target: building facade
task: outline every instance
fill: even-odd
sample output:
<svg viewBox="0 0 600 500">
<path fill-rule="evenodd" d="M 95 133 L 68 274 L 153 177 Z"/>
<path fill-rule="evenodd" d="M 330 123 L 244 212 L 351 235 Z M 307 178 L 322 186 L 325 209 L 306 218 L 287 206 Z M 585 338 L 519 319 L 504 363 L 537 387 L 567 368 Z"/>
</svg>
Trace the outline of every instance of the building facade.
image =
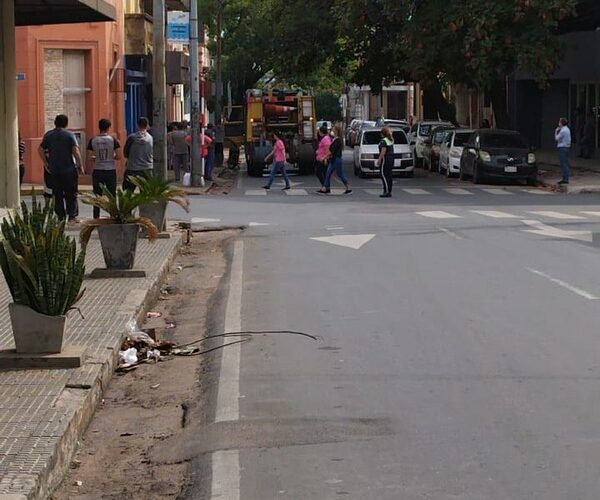
<svg viewBox="0 0 600 500">
<path fill-rule="evenodd" d="M 77 135 L 84 157 L 87 142 L 97 131 L 97 124 L 100 118 L 109 118 L 113 124 L 112 132 L 123 142 L 126 137 L 125 118 L 124 21 L 122 0 L 106 0 L 115 8 L 116 20 L 109 22 L 98 22 L 33 26 L 21 26 L 16 29 L 16 54 L 19 130 L 27 145 L 25 182 L 43 183 L 43 166 L 37 154 L 37 149 L 45 132 L 53 128 L 54 117 L 58 114 L 66 114 L 69 118 L 69 128 Z"/>
</svg>

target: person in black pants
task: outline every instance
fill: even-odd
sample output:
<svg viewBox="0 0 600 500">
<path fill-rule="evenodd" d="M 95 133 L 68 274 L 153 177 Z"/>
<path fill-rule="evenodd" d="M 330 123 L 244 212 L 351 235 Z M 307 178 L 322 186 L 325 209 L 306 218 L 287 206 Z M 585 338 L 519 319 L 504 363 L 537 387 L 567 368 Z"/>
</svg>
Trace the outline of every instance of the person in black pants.
<svg viewBox="0 0 600 500">
<path fill-rule="evenodd" d="M 45 171 L 51 174 L 51 185 L 55 206 L 55 212 L 59 218 L 64 219 L 68 217 L 69 223 L 78 223 L 78 204 L 77 200 L 78 188 L 78 172 L 83 173 L 82 161 L 79 146 L 74 134 L 66 129 L 68 125 L 68 117 L 62 114 L 56 116 L 54 123 L 56 127 L 46 133 L 38 149 L 38 153 L 43 162 Z"/>
<path fill-rule="evenodd" d="M 87 149 L 90 153 L 88 157 L 88 165 L 93 166 L 92 181 L 94 194 L 102 195 L 102 184 L 114 195 L 116 195 L 117 178 L 116 165 L 116 161 L 121 159 L 121 150 L 119 141 L 114 137 L 108 134 L 112 124 L 110 120 L 104 118 L 99 121 L 99 134 L 91 139 L 87 145 Z M 93 206 L 93 218 L 99 218 L 100 214 L 100 207 Z"/>
<path fill-rule="evenodd" d="M 393 178 L 392 173 L 394 162 L 394 144 L 393 135 L 390 128 L 385 127 L 381 129 L 382 139 L 379 145 L 379 153 L 378 163 L 380 167 L 380 173 L 383 184 L 383 193 L 379 196 L 383 198 L 388 198 L 392 196 Z"/>
</svg>

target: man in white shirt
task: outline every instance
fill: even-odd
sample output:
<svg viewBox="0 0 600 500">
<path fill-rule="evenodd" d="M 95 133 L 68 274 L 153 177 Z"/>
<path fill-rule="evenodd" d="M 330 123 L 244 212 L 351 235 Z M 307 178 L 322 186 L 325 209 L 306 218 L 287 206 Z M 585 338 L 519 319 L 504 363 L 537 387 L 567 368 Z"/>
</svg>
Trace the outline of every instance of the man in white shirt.
<svg viewBox="0 0 600 500">
<path fill-rule="evenodd" d="M 570 172 L 569 159 L 571 144 L 571 132 L 568 126 L 568 121 L 565 117 L 559 119 L 559 124 L 555 132 L 555 139 L 557 143 L 557 148 L 562 171 L 562 179 L 558 184 L 569 184 L 569 174 Z"/>
</svg>

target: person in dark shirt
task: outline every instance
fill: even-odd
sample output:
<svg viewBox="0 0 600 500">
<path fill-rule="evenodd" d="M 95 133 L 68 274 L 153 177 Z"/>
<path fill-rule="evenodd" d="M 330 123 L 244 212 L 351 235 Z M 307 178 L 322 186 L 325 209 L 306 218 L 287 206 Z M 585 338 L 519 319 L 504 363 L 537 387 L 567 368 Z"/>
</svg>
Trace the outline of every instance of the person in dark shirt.
<svg viewBox="0 0 600 500">
<path fill-rule="evenodd" d="M 330 162 L 323 187 L 316 192 L 326 194 L 330 194 L 330 188 L 331 178 L 334 172 L 343 183 L 346 188 L 344 194 L 351 194 L 352 190 L 348 181 L 344 173 L 342 156 L 343 150 L 343 144 L 341 138 L 341 128 L 336 124 L 332 129 L 333 140 L 329 148 L 330 158 Z"/>
<path fill-rule="evenodd" d="M 78 172 L 83 173 L 82 161 L 79 146 L 74 134 L 66 128 L 68 124 L 68 116 L 61 114 L 56 116 L 54 123 L 56 128 L 46 133 L 38 149 L 38 153 L 43 162 L 45 171 L 51 174 L 51 187 L 55 205 L 54 209 L 59 218 L 63 219 L 68 216 L 69 223 L 78 223 L 78 204 L 77 200 L 78 186 Z"/>
<path fill-rule="evenodd" d="M 379 145 L 379 153 L 378 164 L 380 168 L 380 174 L 383 184 L 383 194 L 379 196 L 383 198 L 388 198 L 392 196 L 393 177 L 392 172 L 394 164 L 394 144 L 393 135 L 389 127 L 385 127 L 381 129 L 382 139 Z"/>
</svg>

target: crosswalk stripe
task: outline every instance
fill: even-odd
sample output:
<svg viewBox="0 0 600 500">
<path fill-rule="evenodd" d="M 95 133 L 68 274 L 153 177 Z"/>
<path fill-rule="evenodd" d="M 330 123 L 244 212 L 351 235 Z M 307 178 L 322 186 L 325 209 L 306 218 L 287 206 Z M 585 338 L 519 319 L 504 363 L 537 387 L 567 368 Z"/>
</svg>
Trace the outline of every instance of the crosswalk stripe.
<svg viewBox="0 0 600 500">
<path fill-rule="evenodd" d="M 472 212 L 483 216 L 500 219 L 518 218 L 517 216 L 512 214 L 500 211 L 495 211 L 489 210 L 491 211 L 479 210 L 472 210 Z"/>
<path fill-rule="evenodd" d="M 364 190 L 367 194 L 374 195 L 379 195 L 383 193 L 382 189 L 366 189 Z"/>
<path fill-rule="evenodd" d="M 250 189 L 245 191 L 245 195 L 254 196 L 266 196 L 267 193 L 265 189 Z"/>
<path fill-rule="evenodd" d="M 474 193 L 465 189 L 461 188 L 447 188 L 443 189 L 450 194 L 455 195 L 473 195 Z"/>
<path fill-rule="evenodd" d="M 551 195 L 555 194 L 555 193 L 538 189 L 526 189 L 523 191 L 531 194 L 542 195 Z"/>
<path fill-rule="evenodd" d="M 415 212 L 419 215 L 430 218 L 439 219 L 447 219 L 462 218 L 462 217 L 457 215 L 442 211 L 425 211 L 421 212 Z"/>
<path fill-rule="evenodd" d="M 582 214 L 596 217 L 600 217 L 600 212 L 598 211 L 581 211 Z"/>
<path fill-rule="evenodd" d="M 403 191 L 413 195 L 429 195 L 432 193 L 424 189 L 418 188 L 402 188 Z"/>
<path fill-rule="evenodd" d="M 496 188 L 483 188 L 482 190 L 490 194 L 497 195 L 513 195 L 514 193 L 507 190 Z"/>
<path fill-rule="evenodd" d="M 566 220 L 585 219 L 585 217 L 580 216 L 571 214 L 567 214 L 559 212 L 553 211 L 530 211 L 529 213 L 536 214 L 534 215 L 545 217 L 557 219 L 562 220 Z"/>
<path fill-rule="evenodd" d="M 291 190 L 286 190 L 284 191 L 286 195 L 291 196 L 304 196 L 308 195 L 308 192 L 304 189 L 289 189 Z"/>
</svg>

